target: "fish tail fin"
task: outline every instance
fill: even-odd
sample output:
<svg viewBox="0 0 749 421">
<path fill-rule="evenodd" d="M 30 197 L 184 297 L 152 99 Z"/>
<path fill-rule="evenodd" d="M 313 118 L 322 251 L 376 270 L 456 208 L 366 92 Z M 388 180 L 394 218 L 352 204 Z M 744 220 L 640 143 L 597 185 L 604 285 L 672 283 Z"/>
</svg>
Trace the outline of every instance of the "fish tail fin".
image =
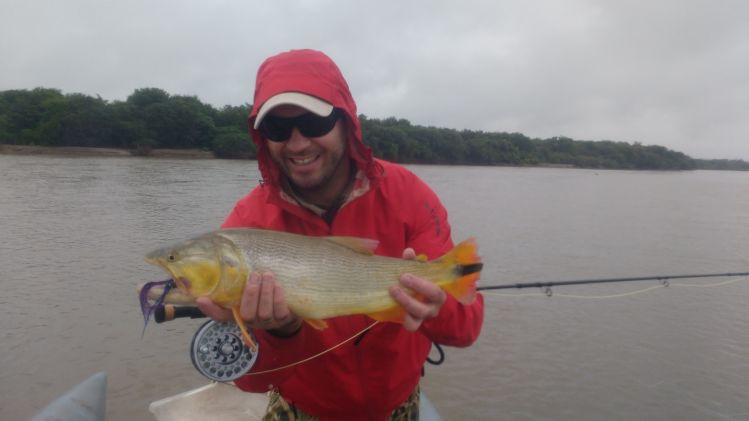
<svg viewBox="0 0 749 421">
<path fill-rule="evenodd" d="M 470 304 L 474 301 L 476 293 L 476 283 L 479 278 L 480 272 L 483 266 L 477 252 L 477 246 L 475 240 L 471 238 L 460 243 L 446 254 L 436 261 L 444 265 L 452 272 L 452 281 L 440 286 L 445 290 L 463 304 Z"/>
<path fill-rule="evenodd" d="M 257 346 L 247 329 L 243 319 L 241 317 L 239 307 L 235 305 L 231 310 L 236 323 L 239 328 L 241 332 L 244 343 L 251 349 L 253 353 L 257 353 Z"/>
</svg>

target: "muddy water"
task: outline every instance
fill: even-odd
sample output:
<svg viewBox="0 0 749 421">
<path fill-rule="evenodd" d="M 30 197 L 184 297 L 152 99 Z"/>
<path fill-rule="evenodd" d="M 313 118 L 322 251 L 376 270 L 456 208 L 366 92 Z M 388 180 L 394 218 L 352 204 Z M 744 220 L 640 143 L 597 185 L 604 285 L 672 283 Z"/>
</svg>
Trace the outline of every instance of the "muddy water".
<svg viewBox="0 0 749 421">
<path fill-rule="evenodd" d="M 192 334 L 203 321 L 183 321 L 150 326 L 141 339 L 142 320 L 134 291 L 136 283 L 163 277 L 159 270 L 144 263 L 141 256 L 152 247 L 217 227 L 236 200 L 257 183 L 256 163 L 241 161 L 71 157 L 0 155 L 0 309 L 0 419 L 25 419 L 62 392 L 97 371 L 109 373 L 107 411 L 109 420 L 149 419 L 147 403 L 206 383 L 191 366 L 187 350 Z M 536 290 L 486 295 L 486 321 L 480 341 L 466 350 L 447 349 L 447 361 L 439 367 L 427 366 L 423 388 L 446 419 L 749 419 L 749 279 L 710 288 L 689 287 L 684 284 L 715 284 L 729 279 L 679 282 L 637 294 L 630 293 L 659 285 L 655 283 L 557 288 L 551 298 Z M 488 284 L 544 280 L 749 270 L 749 174 L 726 172 L 646 172 L 539 169 L 412 166 L 442 197 L 451 217 L 454 238 L 477 237 L 485 264 L 481 282 Z"/>
</svg>

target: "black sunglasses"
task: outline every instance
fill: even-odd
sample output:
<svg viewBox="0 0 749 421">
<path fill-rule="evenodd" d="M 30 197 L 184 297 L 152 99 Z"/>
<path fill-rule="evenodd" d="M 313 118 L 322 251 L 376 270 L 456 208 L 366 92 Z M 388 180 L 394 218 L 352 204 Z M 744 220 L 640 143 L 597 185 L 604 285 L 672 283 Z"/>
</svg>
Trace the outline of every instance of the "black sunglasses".
<svg viewBox="0 0 749 421">
<path fill-rule="evenodd" d="M 269 115 L 265 116 L 258 129 L 263 136 L 267 139 L 274 142 L 283 142 L 288 140 L 291 136 L 294 126 L 298 129 L 300 133 L 306 137 L 320 137 L 330 132 L 334 127 L 340 116 L 339 110 L 334 108 L 328 116 L 322 117 L 309 112 L 296 117 L 286 118 Z"/>
</svg>

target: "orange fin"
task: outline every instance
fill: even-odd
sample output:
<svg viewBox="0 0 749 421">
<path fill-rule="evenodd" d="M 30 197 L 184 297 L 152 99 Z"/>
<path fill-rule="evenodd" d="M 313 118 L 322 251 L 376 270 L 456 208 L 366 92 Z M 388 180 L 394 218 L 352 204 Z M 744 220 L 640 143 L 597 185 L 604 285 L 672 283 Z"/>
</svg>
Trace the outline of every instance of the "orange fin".
<svg viewBox="0 0 749 421">
<path fill-rule="evenodd" d="M 236 323 L 239 328 L 241 332 L 244 343 L 255 353 L 257 352 L 257 346 L 251 337 L 247 329 L 245 324 L 240 315 L 238 306 L 236 306 L 231 309 Z"/>
<path fill-rule="evenodd" d="M 480 258 L 477 254 L 477 246 L 474 239 L 469 239 L 459 244 L 449 252 L 439 259 L 440 262 L 449 266 L 453 266 L 456 273 L 456 278 L 454 281 L 442 286 L 445 291 L 454 297 L 460 302 L 464 304 L 470 304 L 474 301 L 476 293 L 476 283 L 479 278 L 481 267 L 481 262 Z"/>
<path fill-rule="evenodd" d="M 415 257 L 416 262 L 417 261 L 422 262 L 426 262 L 429 260 L 427 255 L 425 254 L 420 254 Z"/>
<path fill-rule="evenodd" d="M 322 330 L 327 328 L 328 326 L 327 322 L 323 320 L 311 319 L 305 319 L 303 320 L 309 324 L 309 325 L 318 330 Z"/>
<path fill-rule="evenodd" d="M 354 237 L 334 236 L 324 237 L 327 240 L 351 249 L 356 252 L 368 255 L 372 255 L 380 242 L 376 240 Z"/>
<path fill-rule="evenodd" d="M 371 318 L 378 321 L 385 321 L 390 322 L 403 323 L 405 316 L 405 311 L 401 306 L 396 305 L 392 307 L 382 311 L 366 314 Z"/>
</svg>

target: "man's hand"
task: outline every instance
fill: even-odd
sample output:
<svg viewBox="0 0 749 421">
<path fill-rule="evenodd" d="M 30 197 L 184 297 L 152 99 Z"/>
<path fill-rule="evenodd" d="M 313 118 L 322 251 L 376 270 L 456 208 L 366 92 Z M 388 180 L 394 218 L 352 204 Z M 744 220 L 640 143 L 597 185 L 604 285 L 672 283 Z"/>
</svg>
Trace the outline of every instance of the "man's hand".
<svg viewBox="0 0 749 421">
<path fill-rule="evenodd" d="M 416 331 L 425 320 L 435 317 L 439 314 L 440 309 L 446 300 L 446 293 L 437 285 L 424 279 L 415 276 L 411 274 L 403 274 L 400 278 L 400 286 L 392 286 L 389 291 L 392 298 L 405 309 L 406 313 L 405 319 L 403 324 L 405 329 L 411 331 Z M 406 248 L 403 253 L 403 259 L 416 259 L 415 251 L 411 248 Z M 407 288 L 411 290 L 421 297 L 421 299 L 417 299 L 407 294 L 401 287 Z"/>
<path fill-rule="evenodd" d="M 248 277 L 240 302 L 240 315 L 249 328 L 271 330 L 279 336 L 287 336 L 296 332 L 301 325 L 301 319 L 290 311 L 286 302 L 282 289 L 272 273 L 259 273 L 253 272 Z M 196 302 L 201 311 L 211 318 L 217 321 L 226 321 L 233 320 L 231 311 L 215 304 L 207 297 L 199 297 Z"/>
</svg>

